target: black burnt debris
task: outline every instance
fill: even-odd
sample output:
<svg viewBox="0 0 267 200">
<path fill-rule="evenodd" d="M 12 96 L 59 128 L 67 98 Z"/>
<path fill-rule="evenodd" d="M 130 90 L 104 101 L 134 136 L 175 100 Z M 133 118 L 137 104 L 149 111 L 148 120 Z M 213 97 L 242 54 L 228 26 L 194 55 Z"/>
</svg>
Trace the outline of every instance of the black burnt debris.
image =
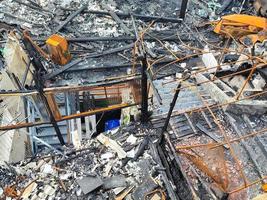
<svg viewBox="0 0 267 200">
<path fill-rule="evenodd" d="M 267 24 L 266 11 L 267 1 L 263 0 L 211 0 L 172 0 L 168 1 L 118 0 L 25 0 L 1 0 L 0 5 L 0 153 L 0 199 L 73 199 L 158 200 L 210 200 L 263 200 L 267 198 L 266 170 L 267 158 L 266 136 L 267 130 L 266 66 L 267 62 Z"/>
</svg>

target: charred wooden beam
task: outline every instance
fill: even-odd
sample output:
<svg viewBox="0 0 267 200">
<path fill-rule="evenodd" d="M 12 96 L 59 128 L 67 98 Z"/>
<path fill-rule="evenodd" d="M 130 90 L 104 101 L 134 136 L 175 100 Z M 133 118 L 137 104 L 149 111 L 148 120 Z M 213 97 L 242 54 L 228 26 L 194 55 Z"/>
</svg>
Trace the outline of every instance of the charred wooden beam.
<svg viewBox="0 0 267 200">
<path fill-rule="evenodd" d="M 158 91 L 158 90 L 153 82 L 153 80 L 151 74 L 150 75 L 149 71 L 146 72 L 148 79 L 148 80 L 150 84 L 153 91 L 153 93 L 155 96 L 159 104 L 162 105 L 162 99 Z"/>
<path fill-rule="evenodd" d="M 147 85 L 148 81 L 146 80 L 148 80 L 146 72 L 147 70 L 147 59 L 145 53 L 142 59 L 142 69 L 141 82 L 142 94 L 141 113 L 141 119 L 142 123 L 143 123 L 147 122 L 148 118 L 148 83 Z"/>
<path fill-rule="evenodd" d="M 46 69 L 45 68 L 40 60 L 40 55 L 36 50 L 29 38 L 30 37 L 23 37 L 22 41 L 28 53 L 34 67 L 37 72 L 46 73 Z"/>
<path fill-rule="evenodd" d="M 121 18 L 130 18 L 132 14 L 136 19 L 139 19 L 143 21 L 150 21 L 165 22 L 180 23 L 182 21 L 181 19 L 165 17 L 157 16 L 142 15 L 140 14 L 130 13 L 114 12 Z M 110 13 L 105 11 L 91 10 L 85 10 L 84 13 L 88 13 L 102 15 L 110 15 Z M 75 11 L 75 9 L 63 8 L 62 8 L 63 10 L 74 11 Z"/>
<path fill-rule="evenodd" d="M 183 19 L 185 18 L 187 8 L 188 0 L 182 0 L 182 2 L 180 12 L 180 18 Z"/>
<path fill-rule="evenodd" d="M 63 66 L 62 68 L 54 70 L 54 71 L 44 76 L 46 77 L 44 77 L 46 80 L 51 79 L 67 70 L 83 61 L 84 59 L 82 58 L 78 58 L 80 59 L 77 59 Z"/>
<path fill-rule="evenodd" d="M 71 115 L 65 116 L 59 119 L 56 119 L 56 123 L 57 122 L 74 119 L 83 117 L 97 114 L 110 111 L 115 110 L 121 109 L 133 106 L 135 106 L 138 104 L 127 104 L 123 103 L 125 104 L 121 104 L 110 106 L 111 107 L 101 108 L 89 111 Z M 14 129 L 18 129 L 22 128 L 38 126 L 46 124 L 51 124 L 50 120 L 49 122 L 45 122 L 25 123 L 14 124 L 0 127 L 0 131 L 10 130 Z"/>
<path fill-rule="evenodd" d="M 102 5 L 107 11 L 108 9 L 108 11 L 110 15 L 117 23 L 125 32 L 126 33 L 130 35 L 132 34 L 130 30 L 129 29 L 118 16 L 106 3 L 102 3 Z"/>
<path fill-rule="evenodd" d="M 79 37 L 75 38 L 75 37 L 66 38 L 67 41 L 71 43 L 86 42 L 91 42 L 110 41 L 134 41 L 136 40 L 136 36 L 121 36 L 119 37 Z M 155 34 L 145 35 L 143 39 L 146 41 L 157 41 L 155 38 L 155 37 L 160 40 L 165 41 L 179 41 L 174 32 L 172 35 L 159 35 Z M 34 41 L 39 42 L 43 42 L 47 40 L 47 38 L 33 38 Z M 195 40 L 190 38 L 190 39 L 186 36 L 180 36 L 181 40 L 185 41 L 189 41 Z"/>
<path fill-rule="evenodd" d="M 168 112 L 167 117 L 165 121 L 164 125 L 161 131 L 160 140 L 159 138 L 159 143 L 161 143 L 163 138 L 164 132 L 167 131 L 167 130 L 171 116 L 177 100 L 179 93 L 180 93 L 181 83 L 178 84 L 178 85 L 172 101 L 170 105 L 169 111 Z"/>
<path fill-rule="evenodd" d="M 164 184 L 168 193 L 168 196 L 173 200 L 179 200 L 179 198 L 175 192 L 172 186 L 171 182 L 168 177 L 166 171 L 164 170 L 159 170 L 160 175 L 161 174 L 163 181 Z M 164 169 L 165 166 L 163 165 L 161 156 L 159 155 L 158 148 L 161 146 L 156 146 L 156 144 L 155 144 L 150 140 L 149 144 L 150 146 L 151 153 L 153 158 L 159 166 L 162 169 Z M 168 173 L 170 173 L 169 171 Z"/>
<path fill-rule="evenodd" d="M 162 145 L 162 149 L 165 154 L 167 154 L 166 157 L 170 157 L 173 159 L 167 159 L 169 162 L 170 167 L 176 169 L 171 171 L 174 181 L 175 186 L 176 184 L 177 191 L 176 191 L 179 195 L 180 199 L 196 199 L 197 195 L 195 192 L 194 187 L 191 182 L 189 177 L 187 176 L 186 172 L 183 167 L 181 160 L 175 149 L 171 140 L 168 132 L 166 132 L 165 131 L 163 140 L 166 145 Z M 169 148 L 169 151 L 165 150 Z"/>
<path fill-rule="evenodd" d="M 30 71 L 31 61 L 28 62 L 30 63 L 26 63 L 26 60 L 25 63 L 27 65 L 24 75 L 23 73 L 22 84 L 21 82 L 23 89 L 25 86 L 25 85 L 29 71 Z M 24 62 L 24 59 L 23 60 Z"/>
<path fill-rule="evenodd" d="M 83 6 L 68 16 L 66 20 L 61 23 L 55 30 L 56 33 L 63 29 L 65 25 L 66 25 L 78 15 L 87 8 L 87 5 L 83 5 Z"/>
<path fill-rule="evenodd" d="M 44 88 L 44 90 L 45 94 L 54 93 L 64 92 L 77 91 L 87 91 L 98 88 L 99 87 L 106 87 L 114 85 L 119 84 L 127 83 L 135 80 L 139 80 L 142 78 L 139 76 L 133 76 L 135 77 L 130 77 L 122 80 L 118 80 L 107 82 L 101 82 L 89 85 L 76 85 L 66 86 L 56 87 Z M 36 90 L 16 90 L 12 91 L 0 91 L 0 96 L 23 96 L 29 95 L 38 94 L 38 91 Z"/>
<path fill-rule="evenodd" d="M 63 137 L 59 128 L 56 120 L 54 116 L 54 114 L 50 106 L 43 90 L 44 84 L 43 86 L 43 81 L 41 77 L 39 72 L 36 72 L 34 76 L 35 84 L 35 86 L 39 93 L 40 97 L 44 104 L 48 113 L 50 120 L 50 121 L 54 128 L 61 145 L 65 145 L 65 142 Z"/>
<path fill-rule="evenodd" d="M 126 49 L 130 49 L 130 48 L 134 47 L 134 43 L 121 47 L 116 47 L 118 48 L 111 49 L 104 51 L 101 53 L 95 53 L 89 54 L 83 57 L 84 58 L 79 58 L 67 64 L 61 68 L 60 69 L 56 69 L 54 72 L 50 72 L 52 73 L 46 75 L 45 78 L 47 80 L 53 78 L 58 75 L 75 66 L 83 61 L 87 58 L 95 58 L 115 53 L 126 50 Z"/>
</svg>

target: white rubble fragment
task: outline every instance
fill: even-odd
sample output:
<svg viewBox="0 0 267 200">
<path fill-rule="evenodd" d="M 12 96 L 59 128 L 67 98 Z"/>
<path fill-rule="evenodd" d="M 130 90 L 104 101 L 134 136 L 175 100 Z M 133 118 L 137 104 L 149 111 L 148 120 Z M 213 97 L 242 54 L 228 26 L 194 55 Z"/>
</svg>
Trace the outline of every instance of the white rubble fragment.
<svg viewBox="0 0 267 200">
<path fill-rule="evenodd" d="M 32 24 L 26 22 L 21 25 L 23 27 L 21 28 L 28 29 L 32 29 Z"/>
<path fill-rule="evenodd" d="M 267 51 L 267 40 L 265 40 L 261 43 L 256 43 L 255 46 L 255 55 L 261 56 L 262 55 L 266 55 L 267 53 L 266 49 Z"/>
<path fill-rule="evenodd" d="M 209 52 L 204 54 L 203 53 L 202 60 L 204 64 L 207 69 L 209 69 L 211 70 L 208 70 L 209 73 L 213 73 L 216 72 L 216 68 L 218 65 L 218 63 L 214 55 L 212 54 L 214 53 L 211 53 L 208 47 L 209 46 L 205 46 L 204 51 L 207 52 Z M 210 69 L 211 67 L 212 69 Z"/>
<path fill-rule="evenodd" d="M 119 126 L 118 128 L 114 128 L 114 129 L 107 131 L 112 135 L 113 135 L 119 131 Z"/>
<path fill-rule="evenodd" d="M 131 134 L 127 139 L 126 142 L 132 144 L 132 145 L 136 144 L 137 140 L 137 138 Z"/>
<path fill-rule="evenodd" d="M 153 49 L 155 46 L 155 42 L 149 42 L 145 41 L 146 47 L 150 49 Z"/>
<path fill-rule="evenodd" d="M 103 175 L 104 177 L 108 177 L 110 173 L 111 170 L 115 164 L 116 163 L 118 163 L 118 159 L 114 159 L 116 160 L 110 160 L 105 167 Z"/>
<path fill-rule="evenodd" d="M 181 63 L 180 66 L 185 69 L 187 65 L 187 63 Z"/>
<path fill-rule="evenodd" d="M 222 65 L 221 68 L 223 70 L 229 70 L 233 67 L 230 65 Z"/>
<path fill-rule="evenodd" d="M 233 67 L 234 69 L 238 69 L 240 65 L 241 65 L 246 62 L 248 62 L 247 59 L 248 61 L 249 57 L 243 54 L 241 54 L 238 60 Z"/>
<path fill-rule="evenodd" d="M 178 79 L 182 79 L 183 75 L 183 73 L 176 73 L 176 76 L 174 76 Z"/>
<path fill-rule="evenodd" d="M 180 50 L 178 46 L 179 45 L 168 43 L 170 42 L 166 42 L 165 44 L 165 48 L 166 47 L 171 50 L 171 51 L 176 52 Z"/>
<path fill-rule="evenodd" d="M 29 163 L 24 167 L 27 169 L 35 169 L 37 167 L 37 163 L 35 162 L 31 162 Z"/>
<path fill-rule="evenodd" d="M 71 133 L 73 144 L 75 148 L 75 149 L 79 149 L 81 146 L 81 139 L 79 135 L 77 128 L 76 130 L 71 131 Z"/>
<path fill-rule="evenodd" d="M 252 81 L 252 83 L 255 88 L 256 89 L 260 89 L 261 90 L 265 87 L 266 83 L 266 81 L 262 78 L 263 77 L 259 74 L 258 73 Z"/>
<path fill-rule="evenodd" d="M 38 197 L 42 199 L 44 199 L 48 196 L 44 193 L 42 192 L 38 194 Z"/>
<path fill-rule="evenodd" d="M 54 194 L 56 191 L 57 190 L 49 185 L 46 185 L 44 188 L 44 193 L 49 196 L 55 195 Z"/>
<path fill-rule="evenodd" d="M 246 79 L 244 79 L 246 78 L 240 75 L 236 75 L 238 76 L 235 76 L 228 81 L 228 84 L 232 87 L 242 88 L 243 85 Z M 245 89 L 251 89 L 249 85 L 250 84 L 247 84 Z"/>
<path fill-rule="evenodd" d="M 53 167 L 49 164 L 45 163 L 47 164 L 45 164 L 41 167 L 41 171 L 46 174 L 53 174 L 54 172 L 54 171 Z"/>
<path fill-rule="evenodd" d="M 127 68 L 127 75 L 133 74 L 132 73 L 132 68 Z"/>
<path fill-rule="evenodd" d="M 77 197 L 78 196 L 81 196 L 82 192 L 82 189 L 80 187 L 76 192 Z"/>
<path fill-rule="evenodd" d="M 114 154 L 112 152 L 108 152 L 101 155 L 101 160 L 107 161 L 108 160 L 109 160 L 114 157 Z"/>
<path fill-rule="evenodd" d="M 169 76 L 170 77 L 164 77 L 164 80 L 173 80 L 173 77 Z"/>
<path fill-rule="evenodd" d="M 151 198 L 151 200 L 161 200 L 162 198 L 158 195 L 160 194 L 154 194 Z"/>
<path fill-rule="evenodd" d="M 104 177 L 108 177 L 114 163 L 113 159 L 112 161 L 109 161 L 105 166 L 104 172 L 103 175 Z"/>
<path fill-rule="evenodd" d="M 63 180 L 68 180 L 72 175 L 72 173 L 66 173 L 64 174 L 60 174 L 60 179 Z"/>
<path fill-rule="evenodd" d="M 126 187 L 117 187 L 119 188 L 114 188 L 113 191 L 115 194 L 116 195 L 120 194 L 122 191 L 126 189 Z"/>
<path fill-rule="evenodd" d="M 41 161 L 38 161 L 36 169 L 38 169 L 42 167 L 45 163 L 45 161 L 43 160 L 39 160 Z"/>
<path fill-rule="evenodd" d="M 133 148 L 132 150 L 127 152 L 127 157 L 130 158 L 134 158 L 134 157 L 136 153 L 135 149 Z"/>
<path fill-rule="evenodd" d="M 36 194 L 35 194 L 31 196 L 31 200 L 35 200 L 39 199 L 38 195 Z"/>
<path fill-rule="evenodd" d="M 32 196 L 33 191 L 37 188 L 38 184 L 34 182 L 32 182 L 23 192 L 21 196 L 22 199 L 27 199 L 31 194 Z"/>
</svg>

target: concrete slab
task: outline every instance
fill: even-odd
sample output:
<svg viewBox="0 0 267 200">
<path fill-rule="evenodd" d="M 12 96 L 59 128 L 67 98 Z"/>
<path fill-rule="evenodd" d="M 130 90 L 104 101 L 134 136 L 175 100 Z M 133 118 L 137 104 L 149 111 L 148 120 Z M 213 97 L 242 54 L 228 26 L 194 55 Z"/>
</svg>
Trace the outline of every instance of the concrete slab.
<svg viewBox="0 0 267 200">
<path fill-rule="evenodd" d="M 126 179 L 123 175 L 117 175 L 119 176 L 115 176 L 108 178 L 105 179 L 104 182 L 103 188 L 106 189 L 113 189 L 119 187 L 125 187 L 127 186 Z"/>
<path fill-rule="evenodd" d="M 103 182 L 101 178 L 97 176 L 95 177 L 83 177 L 82 179 L 78 180 L 77 181 L 77 182 L 81 188 L 84 194 L 87 194 L 93 191 L 103 185 Z"/>
</svg>

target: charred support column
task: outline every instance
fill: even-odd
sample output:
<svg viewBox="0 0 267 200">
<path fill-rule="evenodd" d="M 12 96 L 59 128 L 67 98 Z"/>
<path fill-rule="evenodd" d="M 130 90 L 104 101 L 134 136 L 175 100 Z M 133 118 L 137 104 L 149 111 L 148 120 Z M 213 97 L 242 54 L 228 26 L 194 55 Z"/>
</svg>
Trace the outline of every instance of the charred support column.
<svg viewBox="0 0 267 200">
<path fill-rule="evenodd" d="M 170 108 L 168 112 L 167 117 L 165 121 L 164 125 L 162 129 L 159 141 L 159 143 L 161 143 L 163 138 L 164 132 L 166 131 L 169 124 L 170 119 L 174 108 L 179 94 L 180 93 L 181 83 L 179 83 L 176 90 L 175 94 L 172 101 L 170 105 Z"/>
<path fill-rule="evenodd" d="M 28 37 L 23 37 L 23 39 L 22 40 L 25 47 L 29 55 L 32 60 L 31 61 L 36 71 L 41 71 L 41 73 L 46 73 L 46 70 L 42 63 L 41 61 L 40 63 L 40 56 L 37 50 L 36 50 L 31 42 Z"/>
<path fill-rule="evenodd" d="M 44 104 L 46 108 L 50 118 L 51 124 L 52 124 L 54 128 L 61 145 L 65 145 L 65 143 L 60 130 L 56 121 L 53 113 L 50 107 L 43 90 L 44 87 L 42 75 L 46 73 L 46 70 L 40 60 L 40 56 L 34 46 L 26 35 L 24 35 L 23 42 L 26 49 L 32 62 L 33 66 L 35 69 L 34 79 L 36 88 L 38 90 L 40 97 Z"/>
<path fill-rule="evenodd" d="M 142 105 L 141 112 L 141 121 L 142 123 L 146 123 L 148 120 L 148 97 L 147 80 L 147 72 L 146 74 L 147 68 L 147 60 L 146 55 L 145 53 L 142 57 L 142 73 L 141 86 L 142 98 L 141 107 Z"/>
<path fill-rule="evenodd" d="M 182 2 L 180 10 L 180 19 L 184 19 L 185 17 L 186 12 L 187 8 L 188 0 L 182 0 Z"/>
<path fill-rule="evenodd" d="M 38 72 L 36 73 L 35 74 L 35 81 L 36 87 L 43 102 L 46 107 L 50 118 L 51 124 L 52 124 L 54 128 L 61 145 L 65 145 L 65 142 L 62 135 L 55 118 L 53 113 L 48 102 L 43 90 L 42 78 L 41 77 Z"/>
</svg>

